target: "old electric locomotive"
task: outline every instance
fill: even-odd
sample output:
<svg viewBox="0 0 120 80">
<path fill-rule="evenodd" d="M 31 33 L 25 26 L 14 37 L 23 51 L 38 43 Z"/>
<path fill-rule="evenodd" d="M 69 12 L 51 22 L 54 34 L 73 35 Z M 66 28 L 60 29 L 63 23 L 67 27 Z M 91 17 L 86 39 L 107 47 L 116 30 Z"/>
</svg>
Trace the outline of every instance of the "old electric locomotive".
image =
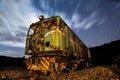
<svg viewBox="0 0 120 80">
<path fill-rule="evenodd" d="M 89 50 L 87 47 L 77 36 L 69 27 L 59 16 L 54 16 L 49 18 L 45 18 L 42 16 L 39 17 L 40 21 L 36 22 L 31 24 L 29 28 L 26 40 L 25 53 L 26 55 L 30 55 L 32 56 L 28 58 L 26 62 L 27 69 L 32 70 L 38 70 L 42 72 L 47 72 L 52 70 L 57 71 L 61 71 L 65 69 L 68 70 L 73 70 L 79 66 L 84 66 L 89 65 L 91 59 L 91 55 Z"/>
</svg>

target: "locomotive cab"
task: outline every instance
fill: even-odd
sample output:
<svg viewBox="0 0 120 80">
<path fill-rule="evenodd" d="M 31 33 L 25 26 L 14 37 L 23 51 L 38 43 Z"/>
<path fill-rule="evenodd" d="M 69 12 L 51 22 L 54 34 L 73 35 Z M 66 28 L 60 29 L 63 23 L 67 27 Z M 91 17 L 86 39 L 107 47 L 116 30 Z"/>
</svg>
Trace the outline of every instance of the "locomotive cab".
<svg viewBox="0 0 120 80">
<path fill-rule="evenodd" d="M 29 55 L 33 55 L 38 54 L 38 52 L 48 51 L 47 50 L 48 47 L 50 51 L 50 48 L 49 47 L 53 45 L 50 45 L 50 44 L 52 40 L 51 40 L 49 36 L 48 38 L 49 35 L 54 36 L 50 34 L 56 31 L 54 30 L 57 30 L 57 22 L 56 24 L 57 20 L 53 19 L 43 19 L 45 20 L 41 19 L 40 20 L 42 20 L 37 22 L 38 23 L 32 23 L 29 28 L 27 35 L 26 41 L 26 45 L 25 54 Z"/>
<path fill-rule="evenodd" d="M 29 27 L 29 28 L 26 40 L 26 47 L 25 51 L 26 49 L 25 54 L 30 54 L 34 53 L 32 49 L 33 49 L 33 46 L 32 41 L 34 36 L 34 32 L 35 26 L 31 25 L 31 27 Z"/>
</svg>

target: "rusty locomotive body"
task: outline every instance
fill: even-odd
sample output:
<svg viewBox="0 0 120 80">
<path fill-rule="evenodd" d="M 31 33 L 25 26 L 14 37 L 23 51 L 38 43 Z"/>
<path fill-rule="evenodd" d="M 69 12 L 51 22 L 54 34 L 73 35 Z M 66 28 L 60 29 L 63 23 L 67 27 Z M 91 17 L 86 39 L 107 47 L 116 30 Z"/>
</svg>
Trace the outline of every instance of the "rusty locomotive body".
<svg viewBox="0 0 120 80">
<path fill-rule="evenodd" d="M 28 58 L 26 62 L 27 69 L 32 70 L 39 70 L 43 72 L 46 72 L 54 70 L 57 71 L 61 71 L 65 69 L 72 70 L 73 70 L 79 66 L 84 66 L 89 65 L 90 59 L 91 59 L 91 55 L 89 50 L 87 47 L 77 36 L 68 26 L 59 16 L 54 16 L 49 18 L 45 18 L 45 20 L 43 16 L 41 16 L 39 21 L 35 23 L 32 23 L 29 28 L 26 40 L 25 54 L 27 55 L 31 55 L 32 56 Z"/>
</svg>

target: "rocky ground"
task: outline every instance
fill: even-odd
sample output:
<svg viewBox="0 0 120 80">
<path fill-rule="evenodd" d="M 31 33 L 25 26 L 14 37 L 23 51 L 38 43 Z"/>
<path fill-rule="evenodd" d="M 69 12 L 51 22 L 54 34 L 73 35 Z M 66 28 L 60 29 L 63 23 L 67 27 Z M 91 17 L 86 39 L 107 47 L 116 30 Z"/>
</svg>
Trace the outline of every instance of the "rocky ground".
<svg viewBox="0 0 120 80">
<path fill-rule="evenodd" d="M 63 72 L 61 73 L 56 74 L 52 74 L 49 76 L 43 76 L 42 74 L 36 73 L 32 73 L 32 74 L 25 69 L 23 68 L 18 67 L 14 67 L 8 68 L 0 69 L 0 80 L 4 79 L 7 80 L 120 80 L 120 76 L 119 71 L 112 68 L 108 66 L 96 66 L 98 67 L 93 67 L 89 68 L 76 71 L 67 73 L 68 72 L 64 73 Z"/>
</svg>

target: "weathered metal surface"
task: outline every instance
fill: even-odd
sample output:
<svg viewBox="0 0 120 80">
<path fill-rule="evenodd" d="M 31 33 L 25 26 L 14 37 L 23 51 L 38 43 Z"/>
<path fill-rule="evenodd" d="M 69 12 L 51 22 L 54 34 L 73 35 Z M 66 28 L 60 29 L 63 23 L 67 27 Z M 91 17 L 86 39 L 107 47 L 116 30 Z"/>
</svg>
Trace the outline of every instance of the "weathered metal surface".
<svg viewBox="0 0 120 80">
<path fill-rule="evenodd" d="M 49 57 L 38 57 L 36 58 L 29 58 L 26 63 L 27 69 L 32 70 L 39 70 L 45 72 L 43 71 L 48 71 L 50 66 L 49 58 L 50 59 Z M 33 59 L 34 59 L 34 60 L 33 61 Z"/>
<path fill-rule="evenodd" d="M 85 65 L 88 60 L 88 58 L 91 58 L 91 55 L 88 48 L 85 45 L 77 36 L 69 27 L 59 16 L 54 16 L 50 18 L 48 18 L 42 19 L 42 20 L 35 23 L 31 24 L 29 29 L 28 32 L 26 41 L 25 54 L 35 56 L 42 57 L 46 58 L 44 57 L 54 57 L 56 60 L 54 62 L 57 60 L 56 56 L 63 56 L 70 57 L 68 56 L 72 55 L 77 58 L 77 60 L 83 59 L 83 63 L 85 63 Z M 51 67 L 46 67 L 45 65 L 43 66 L 47 69 L 43 69 L 46 70 L 50 68 Z M 39 62 L 42 63 L 42 59 L 41 58 Z M 49 64 L 52 64 L 50 63 L 52 62 L 48 61 Z M 66 64 L 67 63 L 63 61 L 63 63 L 64 63 Z M 68 62 L 71 63 L 69 60 Z M 41 66 L 44 64 L 40 65 Z M 34 58 L 33 56 L 32 58 Z M 67 61 L 67 57 L 66 60 Z M 41 68 L 40 70 L 42 70 Z"/>
</svg>

